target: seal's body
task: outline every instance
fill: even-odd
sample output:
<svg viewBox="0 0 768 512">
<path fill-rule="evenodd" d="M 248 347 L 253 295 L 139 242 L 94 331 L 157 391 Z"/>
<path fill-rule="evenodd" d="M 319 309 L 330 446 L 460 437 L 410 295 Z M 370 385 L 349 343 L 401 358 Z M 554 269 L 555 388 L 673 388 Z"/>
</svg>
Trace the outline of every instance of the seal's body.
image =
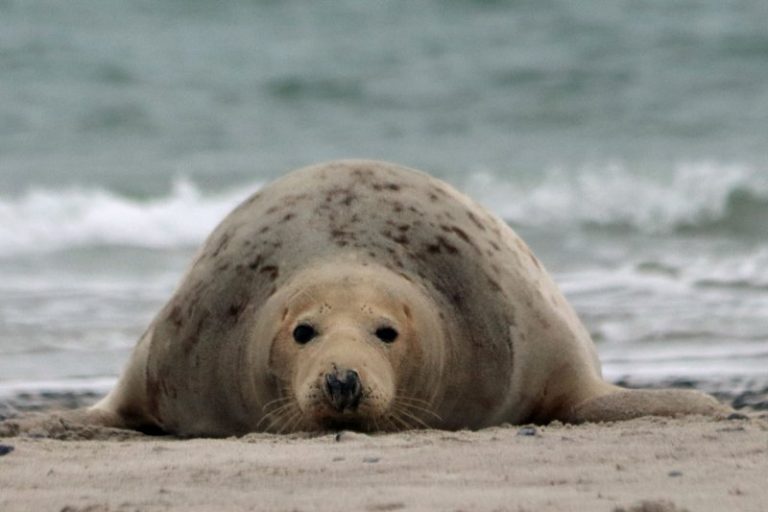
<svg viewBox="0 0 768 512">
<path fill-rule="evenodd" d="M 396 430 L 419 427 L 459 429 L 508 423 L 623 419 L 647 414 L 716 413 L 724 411 L 713 398 L 692 391 L 626 391 L 603 382 L 592 339 L 542 266 L 522 240 L 501 220 L 446 184 L 423 173 L 381 162 L 339 161 L 298 170 L 264 188 L 236 208 L 211 234 L 171 300 L 164 306 L 141 339 L 116 389 L 83 416 L 92 422 L 185 435 L 231 435 L 263 430 L 280 432 L 342 428 L 366 430 Z"/>
</svg>

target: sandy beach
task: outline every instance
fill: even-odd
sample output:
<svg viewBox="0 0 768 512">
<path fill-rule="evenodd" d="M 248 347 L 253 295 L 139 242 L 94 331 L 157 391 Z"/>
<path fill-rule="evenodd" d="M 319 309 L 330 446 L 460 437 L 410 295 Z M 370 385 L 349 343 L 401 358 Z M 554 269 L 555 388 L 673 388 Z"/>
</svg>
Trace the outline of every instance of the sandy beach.
<svg viewBox="0 0 768 512">
<path fill-rule="evenodd" d="M 254 434 L 241 438 L 180 440 L 105 429 L 65 430 L 51 434 L 60 439 L 15 437 L 0 440 L 7 453 L 0 458 L 0 511 L 26 511 L 87 512 L 126 511 L 326 511 L 352 510 L 545 511 L 667 512 L 678 511 L 764 511 L 768 502 L 768 416 L 763 412 L 746 414 L 742 419 L 719 420 L 697 417 L 672 419 L 646 418 L 621 423 L 527 427 L 505 426 L 475 432 L 418 431 L 373 436 L 347 432 L 310 436 L 282 436 Z"/>
</svg>

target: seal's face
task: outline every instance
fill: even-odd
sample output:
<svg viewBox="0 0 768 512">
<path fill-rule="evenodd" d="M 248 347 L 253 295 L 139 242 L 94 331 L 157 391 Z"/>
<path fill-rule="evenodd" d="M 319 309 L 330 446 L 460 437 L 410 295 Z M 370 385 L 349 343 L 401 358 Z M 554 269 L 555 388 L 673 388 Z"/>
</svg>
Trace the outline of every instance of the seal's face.
<svg viewBox="0 0 768 512">
<path fill-rule="evenodd" d="M 301 279 L 302 283 L 285 301 L 280 320 L 279 332 L 271 343 L 269 367 L 281 387 L 281 396 L 265 407 L 265 429 L 275 431 L 316 430 L 348 428 L 359 430 L 398 430 L 428 426 L 436 420 L 433 407 L 435 380 L 440 378 L 443 358 L 443 342 L 438 321 L 429 304 L 413 285 L 400 276 L 358 268 L 345 270 L 344 274 L 319 272 L 310 279 Z"/>
</svg>

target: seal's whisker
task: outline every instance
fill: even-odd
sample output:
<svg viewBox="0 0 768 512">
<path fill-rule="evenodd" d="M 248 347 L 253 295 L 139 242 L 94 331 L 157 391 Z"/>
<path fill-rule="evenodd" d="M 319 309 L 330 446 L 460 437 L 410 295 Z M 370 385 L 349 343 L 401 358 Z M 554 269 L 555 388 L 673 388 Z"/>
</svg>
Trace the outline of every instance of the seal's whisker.
<svg viewBox="0 0 768 512">
<path fill-rule="evenodd" d="M 410 411 L 409 411 L 404 407 L 400 406 L 396 406 L 396 410 L 402 415 L 411 420 L 420 426 L 428 430 L 430 427 L 429 425 Z"/>
<path fill-rule="evenodd" d="M 277 431 L 277 434 L 281 434 L 292 431 L 293 426 L 300 420 L 302 415 L 301 411 L 297 409 L 293 411 L 283 423 L 282 427 Z"/>
<path fill-rule="evenodd" d="M 286 403 L 264 415 L 262 422 L 266 418 L 274 418 L 278 417 L 285 412 L 291 409 L 295 405 L 292 403 Z"/>
<path fill-rule="evenodd" d="M 400 430 L 395 424 L 393 420 L 390 416 L 386 416 L 388 417 L 384 418 L 387 422 L 387 426 L 389 430 L 390 431 L 395 432 L 399 430 Z"/>
<path fill-rule="evenodd" d="M 395 410 L 390 416 L 390 417 L 393 421 L 393 427 L 394 425 L 394 421 L 396 421 L 401 424 L 404 428 L 396 428 L 396 430 L 411 430 L 412 426 L 403 418 L 397 413 L 399 412 Z"/>
<path fill-rule="evenodd" d="M 260 429 L 265 422 L 269 422 L 264 430 L 269 431 L 283 420 L 285 416 L 290 414 L 294 409 L 298 407 L 292 396 L 289 396 L 268 402 L 273 404 L 273 409 L 262 417 L 257 424 L 256 428 Z"/>
<path fill-rule="evenodd" d="M 278 418 L 285 411 L 290 407 L 290 404 L 286 404 L 274 410 L 269 412 L 263 416 L 259 421 L 256 426 L 257 429 L 260 428 L 265 421 L 270 421 L 270 423 Z"/>
<path fill-rule="evenodd" d="M 304 415 L 302 411 L 297 408 L 297 411 L 290 423 L 290 424 L 287 430 L 289 432 L 296 432 L 304 419 Z"/>
<path fill-rule="evenodd" d="M 266 403 L 262 406 L 262 410 L 265 411 L 269 408 L 277 406 L 289 401 L 293 400 L 291 396 L 282 396 L 278 398 L 270 401 Z"/>
<path fill-rule="evenodd" d="M 442 417 L 431 409 L 429 403 L 425 401 L 405 396 L 397 396 L 394 402 L 397 405 L 402 406 L 414 412 L 423 412 L 433 417 L 439 421 L 442 421 Z"/>
</svg>

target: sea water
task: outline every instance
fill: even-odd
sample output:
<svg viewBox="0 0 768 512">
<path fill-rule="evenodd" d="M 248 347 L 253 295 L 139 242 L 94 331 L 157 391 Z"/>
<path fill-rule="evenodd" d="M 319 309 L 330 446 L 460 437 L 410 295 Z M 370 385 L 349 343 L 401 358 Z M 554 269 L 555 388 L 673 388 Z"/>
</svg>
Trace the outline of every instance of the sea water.
<svg viewBox="0 0 768 512">
<path fill-rule="evenodd" d="M 0 396 L 33 390 L 106 390 L 113 384 L 139 335 L 171 294 L 195 250 L 212 228 L 242 199 L 291 168 L 335 158 L 379 158 L 426 170 L 469 194 L 502 217 L 527 240 L 552 273 L 595 338 L 608 380 L 640 384 L 687 381 L 708 390 L 764 388 L 768 382 L 768 29 L 768 4 L 762 0 L 677 2 L 402 0 L 361 1 L 171 0 L 124 2 L 113 0 L 0 0 Z"/>
</svg>

